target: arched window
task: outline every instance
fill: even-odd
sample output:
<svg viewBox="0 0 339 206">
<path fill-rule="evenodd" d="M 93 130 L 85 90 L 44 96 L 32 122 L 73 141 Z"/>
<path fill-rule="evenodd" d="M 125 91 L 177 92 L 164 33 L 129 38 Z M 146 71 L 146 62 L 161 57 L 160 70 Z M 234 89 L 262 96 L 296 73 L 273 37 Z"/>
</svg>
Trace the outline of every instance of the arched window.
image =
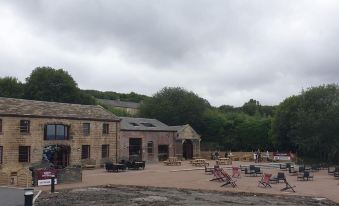
<svg viewBox="0 0 339 206">
<path fill-rule="evenodd" d="M 69 126 L 61 124 L 47 124 L 49 125 L 45 125 L 44 138 L 46 140 L 68 140 L 69 138 Z"/>
</svg>

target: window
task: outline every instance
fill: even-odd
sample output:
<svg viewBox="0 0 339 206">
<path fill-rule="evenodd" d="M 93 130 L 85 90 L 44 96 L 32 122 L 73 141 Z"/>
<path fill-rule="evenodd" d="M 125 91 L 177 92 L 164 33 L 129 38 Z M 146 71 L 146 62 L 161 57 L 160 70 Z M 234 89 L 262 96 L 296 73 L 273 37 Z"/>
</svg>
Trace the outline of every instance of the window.
<svg viewBox="0 0 339 206">
<path fill-rule="evenodd" d="M 44 137 L 45 140 L 68 140 L 69 138 L 69 126 L 60 124 L 50 124 L 45 126 Z"/>
<path fill-rule="evenodd" d="M 109 134 L 109 124 L 105 123 L 103 125 L 103 134 Z"/>
<path fill-rule="evenodd" d="M 83 135 L 85 136 L 89 136 L 90 134 L 90 123 L 83 123 Z"/>
<path fill-rule="evenodd" d="M 155 127 L 153 124 L 149 123 L 140 123 L 146 127 Z"/>
<path fill-rule="evenodd" d="M 153 154 L 153 141 L 149 141 L 147 144 L 147 148 L 148 154 Z"/>
<path fill-rule="evenodd" d="M 3 162 L 3 146 L 0 146 L 0 164 L 4 163 Z"/>
<path fill-rule="evenodd" d="M 102 158 L 108 158 L 109 156 L 109 146 L 107 143 L 106 145 L 102 145 Z"/>
<path fill-rule="evenodd" d="M 90 157 L 90 145 L 82 145 L 82 149 L 81 158 L 84 159 L 89 159 Z"/>
<path fill-rule="evenodd" d="M 0 119 L 0 133 L 2 133 L 2 119 Z"/>
<path fill-rule="evenodd" d="M 19 146 L 19 162 L 30 162 L 30 146 Z"/>
<path fill-rule="evenodd" d="M 30 121 L 28 120 L 20 120 L 20 133 L 29 133 L 30 131 Z"/>
</svg>

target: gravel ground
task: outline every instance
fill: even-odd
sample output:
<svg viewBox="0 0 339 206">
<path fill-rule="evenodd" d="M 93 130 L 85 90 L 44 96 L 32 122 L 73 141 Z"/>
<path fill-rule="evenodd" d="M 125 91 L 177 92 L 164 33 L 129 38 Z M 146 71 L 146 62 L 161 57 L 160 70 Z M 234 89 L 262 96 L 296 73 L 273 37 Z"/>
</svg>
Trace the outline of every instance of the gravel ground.
<svg viewBox="0 0 339 206">
<path fill-rule="evenodd" d="M 123 186 L 119 186 L 107 185 L 109 186 L 83 188 L 59 191 L 59 193 L 54 194 L 50 194 L 47 192 L 42 193 L 35 204 L 38 206 L 74 205 L 89 206 L 105 206 L 112 205 L 116 206 L 125 205 L 133 206 L 140 205 L 155 206 L 153 205 L 161 206 L 178 205 L 176 206 L 193 205 L 207 205 L 211 206 L 228 205 L 309 205 L 339 205 L 326 199 L 315 199 L 310 197 L 290 196 L 283 196 L 261 195 L 235 193 L 219 192 L 196 190 L 192 190 L 168 188 L 143 187 Z"/>
</svg>

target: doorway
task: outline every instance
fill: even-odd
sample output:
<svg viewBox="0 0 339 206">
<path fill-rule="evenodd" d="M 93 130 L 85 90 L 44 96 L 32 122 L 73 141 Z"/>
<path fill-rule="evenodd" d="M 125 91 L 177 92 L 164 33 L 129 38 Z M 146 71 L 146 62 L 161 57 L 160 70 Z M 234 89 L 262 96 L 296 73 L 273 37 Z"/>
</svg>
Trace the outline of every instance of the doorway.
<svg viewBox="0 0 339 206">
<path fill-rule="evenodd" d="M 159 161 L 163 161 L 168 159 L 169 155 L 169 146 L 167 145 L 158 145 L 158 157 Z"/>
<path fill-rule="evenodd" d="M 132 161 L 142 161 L 142 139 L 140 138 L 130 138 L 129 141 L 129 160 Z"/>
<path fill-rule="evenodd" d="M 183 157 L 186 159 L 192 159 L 193 157 L 193 145 L 192 140 L 185 140 L 183 144 Z"/>
<path fill-rule="evenodd" d="M 43 148 L 43 160 L 46 161 L 47 161 L 52 164 L 54 168 L 64 168 L 68 166 L 69 165 L 70 151 L 71 151 L 70 146 L 66 145 L 50 145 Z"/>
</svg>

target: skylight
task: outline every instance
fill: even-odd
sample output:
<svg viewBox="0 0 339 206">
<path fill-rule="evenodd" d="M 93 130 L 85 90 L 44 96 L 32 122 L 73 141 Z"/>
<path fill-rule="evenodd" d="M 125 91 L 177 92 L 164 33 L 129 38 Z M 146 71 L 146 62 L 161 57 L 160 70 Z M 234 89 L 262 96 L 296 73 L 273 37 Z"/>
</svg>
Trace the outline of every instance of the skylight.
<svg viewBox="0 0 339 206">
<path fill-rule="evenodd" d="M 140 125 L 134 122 L 130 122 L 129 124 L 131 124 L 133 126 L 138 126 Z"/>
<path fill-rule="evenodd" d="M 156 126 L 150 123 L 139 123 L 145 126 L 146 127 L 154 127 Z"/>
</svg>

